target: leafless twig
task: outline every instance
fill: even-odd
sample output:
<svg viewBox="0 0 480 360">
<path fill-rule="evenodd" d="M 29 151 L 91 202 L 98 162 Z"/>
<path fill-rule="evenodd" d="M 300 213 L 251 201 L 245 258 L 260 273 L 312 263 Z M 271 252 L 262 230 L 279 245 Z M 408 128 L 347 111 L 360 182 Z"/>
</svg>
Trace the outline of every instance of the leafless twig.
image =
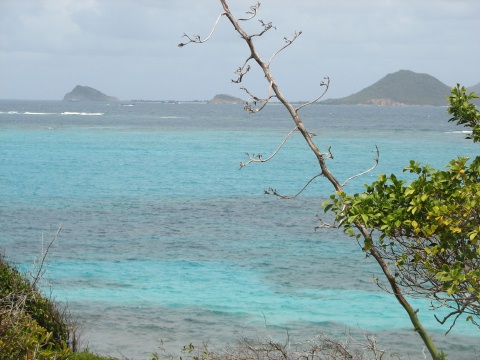
<svg viewBox="0 0 480 360">
<path fill-rule="evenodd" d="M 267 64 L 267 67 L 270 67 L 270 65 L 275 56 L 288 47 L 302 34 L 302 31 L 298 31 L 300 32 L 295 32 L 290 39 L 286 37 L 284 37 L 284 40 L 286 44 L 274 53 L 271 57 Z"/>
<path fill-rule="evenodd" d="M 245 105 L 244 110 L 249 112 L 250 113 L 255 113 L 261 111 L 269 102 L 272 98 L 276 97 L 275 94 L 271 94 L 272 88 L 272 82 L 268 90 L 268 93 L 266 98 L 259 98 L 248 91 L 248 89 L 242 87 L 241 90 L 245 91 L 250 97 L 245 103 Z M 257 104 L 261 104 L 258 107 Z"/>
<path fill-rule="evenodd" d="M 183 37 L 185 37 L 189 40 L 187 42 L 178 44 L 178 47 L 182 47 L 190 43 L 194 43 L 201 44 L 207 42 L 213 34 L 218 24 L 221 17 L 225 15 L 225 13 L 221 13 L 217 18 L 211 31 L 209 35 L 203 40 L 201 39 L 200 35 L 195 34 L 191 36 L 190 36 L 185 33 L 184 32 Z"/>
<path fill-rule="evenodd" d="M 42 233 L 42 256 L 40 261 L 38 265 L 37 266 L 36 273 L 32 280 L 33 280 L 31 284 L 32 289 L 34 289 L 37 285 L 40 280 L 47 269 L 46 268 L 46 258 L 48 254 L 50 249 L 54 243 L 57 239 L 62 229 L 62 226 L 60 225 L 57 230 L 55 234 L 49 243 L 48 243 L 46 248 L 45 249 L 44 242 L 44 238 Z"/>
<path fill-rule="evenodd" d="M 367 170 L 353 176 L 352 176 L 346 180 L 342 183 L 342 187 L 345 187 L 348 182 L 353 179 L 364 175 L 372 171 L 378 166 L 379 160 L 379 150 L 377 146 L 375 144 L 375 150 L 371 151 L 376 153 L 376 155 L 374 158 L 374 165 L 370 168 Z"/>
<path fill-rule="evenodd" d="M 252 15 L 248 18 L 239 18 L 238 21 L 248 21 L 252 19 L 256 16 L 261 4 L 259 3 L 261 2 L 257 2 L 256 4 L 250 7 L 250 11 L 247 11 L 246 14 Z"/>
<path fill-rule="evenodd" d="M 324 175 L 320 173 L 312 177 L 304 186 L 301 190 L 294 195 L 291 195 L 287 196 L 279 194 L 276 190 L 270 187 L 269 189 L 264 191 L 265 194 L 269 195 L 273 195 L 278 197 L 282 199 L 293 199 L 297 197 L 299 195 L 309 186 L 311 182 L 318 177 L 320 177 Z"/>
<path fill-rule="evenodd" d="M 237 79 L 235 80 L 232 79 L 231 82 L 236 83 L 241 83 L 244 75 L 249 72 L 251 68 L 249 64 L 247 63 L 253 58 L 249 57 L 242 66 L 237 69 L 235 73 L 236 75 L 237 73 Z"/>
<path fill-rule="evenodd" d="M 314 228 L 315 230 L 322 229 L 334 228 L 338 228 L 338 225 L 332 224 L 326 222 L 318 215 L 317 214 L 317 218 L 321 224 L 322 225 L 319 225 Z"/>
<path fill-rule="evenodd" d="M 266 162 L 273 158 L 280 150 L 286 142 L 291 135 L 297 130 L 297 129 L 296 125 L 287 135 L 279 146 L 274 152 L 273 154 L 268 157 L 269 158 L 263 159 L 263 158 L 262 154 L 256 154 L 258 155 L 253 154 L 251 155 L 248 153 L 245 154 L 249 157 L 249 161 L 245 163 L 241 162 L 240 165 L 240 169 L 250 164 L 251 163 L 261 163 Z"/>
<path fill-rule="evenodd" d="M 324 91 L 315 99 L 311 101 L 301 105 L 298 107 L 296 109 L 297 112 L 302 108 L 306 106 L 310 105 L 320 100 L 327 92 L 329 88 L 330 80 L 330 78 L 328 77 L 324 77 L 323 81 L 320 83 L 320 87 L 324 87 Z"/>
<path fill-rule="evenodd" d="M 276 29 L 276 28 L 271 21 L 267 23 L 262 20 L 259 20 L 260 23 L 263 28 L 264 29 L 260 32 L 255 34 L 250 35 L 250 37 L 259 37 L 263 35 L 268 31 L 272 29 Z"/>
</svg>

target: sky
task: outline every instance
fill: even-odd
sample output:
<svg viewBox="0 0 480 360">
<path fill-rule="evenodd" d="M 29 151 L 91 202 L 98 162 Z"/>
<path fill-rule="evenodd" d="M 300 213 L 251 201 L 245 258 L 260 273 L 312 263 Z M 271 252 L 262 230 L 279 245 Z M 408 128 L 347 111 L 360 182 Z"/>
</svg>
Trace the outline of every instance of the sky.
<svg viewBox="0 0 480 360">
<path fill-rule="evenodd" d="M 59 100 L 77 85 L 89 86 L 122 100 L 208 100 L 221 93 L 247 98 L 239 85 L 231 82 L 237 69 L 248 57 L 250 51 L 225 17 L 221 18 L 215 31 L 207 43 L 178 47 L 183 34 L 198 34 L 204 38 L 209 34 L 222 8 L 219 0 L 0 0 L 0 99 Z M 277 27 L 257 39 L 257 49 L 264 60 L 268 60 L 275 51 L 284 45 L 284 38 L 302 30 L 302 35 L 289 47 L 276 56 L 271 65 L 271 71 L 284 95 L 292 101 L 314 99 L 320 94 L 319 84 L 326 75 L 330 78 L 330 88 L 326 98 L 336 98 L 350 95 L 401 69 L 432 75 L 449 86 L 459 83 L 468 87 L 480 83 L 480 0 L 263 0 L 256 19 L 243 24 L 252 34 L 261 30 L 259 20 L 272 23 Z M 261 98 L 267 94 L 268 85 L 260 72 L 252 70 L 241 84 Z M 243 17 L 255 0 L 228 0 L 230 8 L 237 17 Z"/>
</svg>

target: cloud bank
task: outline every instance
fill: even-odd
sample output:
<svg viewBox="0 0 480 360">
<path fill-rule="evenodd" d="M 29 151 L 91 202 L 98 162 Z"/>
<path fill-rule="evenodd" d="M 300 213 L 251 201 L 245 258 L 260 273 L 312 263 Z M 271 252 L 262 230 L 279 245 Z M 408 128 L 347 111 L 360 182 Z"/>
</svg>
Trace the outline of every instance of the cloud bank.
<svg viewBox="0 0 480 360">
<path fill-rule="evenodd" d="M 212 39 L 204 45 L 190 45 L 181 49 L 177 47 L 183 33 L 207 35 L 221 10 L 220 1 L 90 0 L 0 0 L 0 99 L 60 99 L 77 84 L 90 86 L 122 99 L 176 99 L 180 100 L 209 99 L 219 92 L 245 97 L 235 84 L 230 83 L 236 69 L 248 57 L 248 51 L 225 18 L 220 24 Z M 478 34 L 480 27 L 480 2 L 476 0 L 405 0 L 401 1 L 379 0 L 306 0 L 293 2 L 284 0 L 263 0 L 258 18 L 275 23 L 276 29 L 258 41 L 258 49 L 266 59 L 283 44 L 283 38 L 301 30 L 302 35 L 293 46 L 279 56 L 272 66 L 273 73 L 287 96 L 293 101 L 314 98 L 323 76 L 330 76 L 332 83 L 329 97 L 341 97 L 360 90 L 389 73 L 404 69 L 430 74 L 452 87 L 458 82 L 470 87 L 480 81 Z M 240 16 L 252 5 L 243 0 L 230 0 L 230 9 Z M 250 85 L 262 92 L 262 78 L 252 76 L 247 80 Z M 246 25 L 251 29 L 259 28 L 256 20 Z"/>
</svg>

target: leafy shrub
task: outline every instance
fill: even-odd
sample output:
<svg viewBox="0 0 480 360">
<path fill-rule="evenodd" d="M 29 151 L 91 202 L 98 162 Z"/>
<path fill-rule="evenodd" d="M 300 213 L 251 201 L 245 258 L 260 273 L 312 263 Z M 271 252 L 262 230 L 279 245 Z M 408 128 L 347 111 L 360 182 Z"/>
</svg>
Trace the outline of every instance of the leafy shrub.
<svg viewBox="0 0 480 360">
<path fill-rule="evenodd" d="M 69 358 L 71 352 L 69 348 L 70 328 L 64 312 L 59 310 L 58 306 L 51 300 L 42 296 L 30 281 L 7 263 L 0 256 L 0 359 L 4 360 L 33 359 L 56 359 L 60 360 Z"/>
</svg>

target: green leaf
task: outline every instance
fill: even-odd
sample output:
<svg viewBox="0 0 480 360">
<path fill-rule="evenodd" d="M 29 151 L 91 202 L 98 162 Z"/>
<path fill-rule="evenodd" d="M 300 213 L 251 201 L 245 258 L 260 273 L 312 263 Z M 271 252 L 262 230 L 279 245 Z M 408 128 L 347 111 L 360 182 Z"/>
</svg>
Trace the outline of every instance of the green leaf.
<svg viewBox="0 0 480 360">
<path fill-rule="evenodd" d="M 372 240 L 371 238 L 366 238 L 368 239 L 365 239 L 364 243 L 364 247 L 362 249 L 363 251 L 367 251 L 371 249 L 373 245 Z"/>
<path fill-rule="evenodd" d="M 365 224 L 368 222 L 368 217 L 367 215 L 362 213 L 361 216 Z"/>
</svg>

